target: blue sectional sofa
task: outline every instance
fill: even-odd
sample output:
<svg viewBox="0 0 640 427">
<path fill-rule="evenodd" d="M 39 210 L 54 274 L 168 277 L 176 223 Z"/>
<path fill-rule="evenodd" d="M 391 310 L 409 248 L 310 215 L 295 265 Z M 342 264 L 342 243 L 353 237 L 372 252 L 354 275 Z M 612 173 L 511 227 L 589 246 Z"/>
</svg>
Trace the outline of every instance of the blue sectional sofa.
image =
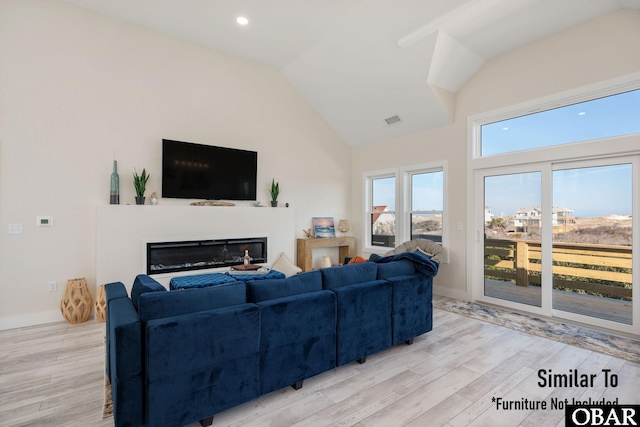
<svg viewBox="0 0 640 427">
<path fill-rule="evenodd" d="M 111 383 L 115 426 L 182 426 L 199 420 L 204 425 L 211 424 L 214 414 L 285 386 L 301 387 L 305 379 L 354 361 L 365 362 L 367 356 L 396 344 L 411 341 L 432 328 L 432 282 L 439 264 L 419 252 L 408 252 L 385 257 L 375 262 L 352 264 L 299 274 L 289 278 L 227 283 L 209 287 L 169 291 L 148 275 L 138 275 L 128 296 L 124 284 L 117 282 L 105 285 L 107 300 L 106 371 Z"/>
</svg>

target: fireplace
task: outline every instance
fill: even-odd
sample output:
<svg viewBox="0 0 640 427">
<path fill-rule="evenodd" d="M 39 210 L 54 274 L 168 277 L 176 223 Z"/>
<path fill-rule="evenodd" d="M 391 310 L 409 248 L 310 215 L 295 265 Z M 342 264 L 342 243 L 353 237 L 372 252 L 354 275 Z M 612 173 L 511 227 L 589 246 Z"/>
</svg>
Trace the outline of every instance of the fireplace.
<svg viewBox="0 0 640 427">
<path fill-rule="evenodd" d="M 249 238 L 179 241 L 147 243 L 147 274 L 151 275 L 165 273 L 225 267 L 242 264 L 245 251 L 249 253 L 252 263 L 267 263 L 267 237 L 258 238 Z"/>
</svg>

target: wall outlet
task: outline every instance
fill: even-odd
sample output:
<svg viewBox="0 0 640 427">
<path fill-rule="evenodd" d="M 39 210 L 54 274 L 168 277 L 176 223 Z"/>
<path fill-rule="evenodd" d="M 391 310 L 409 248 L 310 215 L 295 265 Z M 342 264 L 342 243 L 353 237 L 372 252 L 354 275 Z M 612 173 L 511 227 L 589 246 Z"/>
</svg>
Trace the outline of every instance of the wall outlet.
<svg viewBox="0 0 640 427">
<path fill-rule="evenodd" d="M 48 282 L 48 291 L 51 292 L 56 292 L 57 290 L 57 282 L 55 281 L 52 281 Z"/>
</svg>

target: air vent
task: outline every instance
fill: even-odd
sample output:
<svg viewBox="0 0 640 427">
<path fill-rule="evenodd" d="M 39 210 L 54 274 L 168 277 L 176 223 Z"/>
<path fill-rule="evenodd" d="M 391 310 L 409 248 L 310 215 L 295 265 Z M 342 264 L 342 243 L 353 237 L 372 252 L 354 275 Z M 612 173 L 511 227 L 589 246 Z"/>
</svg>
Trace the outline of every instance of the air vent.
<svg viewBox="0 0 640 427">
<path fill-rule="evenodd" d="M 384 119 L 387 125 L 390 126 L 395 125 L 402 122 L 402 119 L 397 115 L 395 115 Z"/>
</svg>

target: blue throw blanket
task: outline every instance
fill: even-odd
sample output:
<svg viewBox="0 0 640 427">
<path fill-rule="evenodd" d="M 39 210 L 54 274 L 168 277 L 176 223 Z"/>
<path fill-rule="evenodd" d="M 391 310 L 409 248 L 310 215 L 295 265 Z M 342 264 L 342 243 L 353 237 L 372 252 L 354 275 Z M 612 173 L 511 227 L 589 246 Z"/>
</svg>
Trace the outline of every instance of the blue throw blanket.
<svg viewBox="0 0 640 427">
<path fill-rule="evenodd" d="M 404 252 L 397 254 L 386 256 L 375 260 L 376 263 L 386 263 L 401 260 L 407 260 L 413 262 L 416 269 L 423 274 L 431 276 L 435 276 L 438 272 L 439 264 L 431 259 L 428 255 L 418 251 L 413 252 Z"/>
</svg>

